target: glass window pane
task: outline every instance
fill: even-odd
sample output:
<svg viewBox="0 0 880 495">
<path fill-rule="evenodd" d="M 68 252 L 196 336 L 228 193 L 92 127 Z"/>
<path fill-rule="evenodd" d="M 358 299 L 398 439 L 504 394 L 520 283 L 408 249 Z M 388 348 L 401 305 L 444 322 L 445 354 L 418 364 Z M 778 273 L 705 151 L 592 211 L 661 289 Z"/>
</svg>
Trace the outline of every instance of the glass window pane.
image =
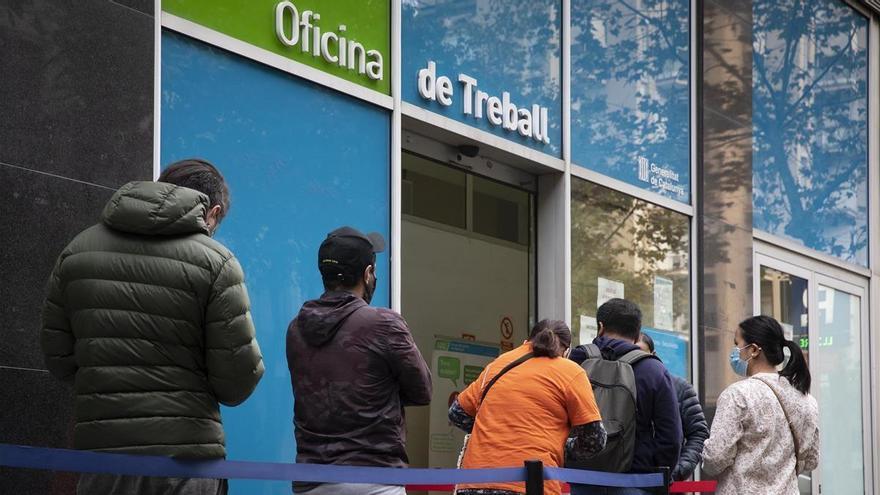
<svg viewBox="0 0 880 495">
<path fill-rule="evenodd" d="M 433 162 L 413 154 L 403 152 L 402 191 L 402 212 L 406 215 L 410 215 L 464 229 L 467 225 L 467 200 L 466 173 L 446 166 L 439 166 Z"/>
<path fill-rule="evenodd" d="M 643 311 L 643 329 L 654 338 L 658 354 L 671 372 L 685 378 L 689 378 L 690 306 L 689 241 L 689 220 L 686 216 L 589 182 L 572 178 L 572 320 L 576 343 L 585 343 L 592 338 L 596 311 L 600 301 L 610 296 L 622 296 L 638 304 Z"/>
<path fill-rule="evenodd" d="M 629 183 L 686 203 L 690 201 L 689 118 L 689 73 L 690 0 L 583 0 L 572 3 L 571 90 L 572 160 L 577 164 Z"/>
<path fill-rule="evenodd" d="M 559 157 L 562 143 L 561 56 L 562 4 L 561 0 L 402 0 L 402 99 L 433 112 L 537 150 Z M 444 76 L 450 79 L 452 89 L 451 104 L 447 106 L 435 101 L 423 98 L 418 87 L 420 71 L 428 68 L 428 61 L 435 62 L 434 82 Z M 490 123 L 490 99 L 504 100 L 506 92 L 508 102 L 496 124 Z M 466 87 L 459 79 L 460 74 L 473 80 L 472 87 Z M 535 107 L 546 109 L 547 133 L 540 118 L 541 111 Z M 504 123 L 515 120 L 518 124 L 505 128 Z M 529 113 L 529 124 L 526 128 L 524 113 Z M 540 131 L 541 140 L 536 136 L 535 131 Z M 549 135 L 546 143 L 543 139 L 544 134 Z"/>
<path fill-rule="evenodd" d="M 473 193 L 473 208 L 474 224 L 473 228 L 475 232 L 524 245 L 529 243 L 530 194 L 526 191 L 517 189 L 485 178 L 474 176 Z"/>
<path fill-rule="evenodd" d="M 787 337 L 799 344 L 809 363 L 808 302 L 808 280 L 771 268 L 761 266 L 760 295 L 760 314 L 771 316 L 781 323 L 785 330 L 790 333 Z"/>
<path fill-rule="evenodd" d="M 808 247 L 857 264 L 866 265 L 868 244 L 867 209 L 868 194 L 867 119 L 868 20 L 840 0 L 754 0 L 753 5 L 753 126 L 754 130 L 753 179 L 754 227 L 797 241 Z"/>
<path fill-rule="evenodd" d="M 861 326 L 860 298 L 844 292 L 823 286 L 818 286 L 818 342 L 813 347 L 813 387 L 818 389 L 817 396 L 819 401 L 821 457 L 819 467 L 821 474 L 822 493 L 835 494 L 864 494 L 863 461 L 863 435 L 860 324 Z"/>
</svg>

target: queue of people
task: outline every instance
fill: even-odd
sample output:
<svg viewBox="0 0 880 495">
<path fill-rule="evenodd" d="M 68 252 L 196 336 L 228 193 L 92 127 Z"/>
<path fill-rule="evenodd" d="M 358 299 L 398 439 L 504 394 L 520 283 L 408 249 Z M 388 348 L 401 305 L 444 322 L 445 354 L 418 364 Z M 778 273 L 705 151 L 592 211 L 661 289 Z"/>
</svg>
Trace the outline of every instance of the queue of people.
<svg viewBox="0 0 880 495">
<path fill-rule="evenodd" d="M 229 191 L 222 174 L 207 161 L 191 159 L 170 165 L 156 182 L 132 182 L 119 189 L 109 201 L 98 224 L 82 232 L 60 254 L 49 281 L 40 341 L 50 373 L 73 384 L 76 405 L 73 442 L 76 449 L 202 459 L 223 458 L 226 453 L 219 404 L 235 406 L 248 398 L 265 372 L 242 270 L 232 253 L 211 237 L 230 208 Z M 720 397 L 710 431 L 694 388 L 685 380 L 670 374 L 655 352 L 652 339 L 641 331 L 641 310 L 629 300 L 611 299 L 597 309 L 598 337 L 573 349 L 571 331 L 563 321 L 541 320 L 521 346 L 496 358 L 450 405 L 449 422 L 468 433 L 460 461 L 461 468 L 511 467 L 536 458 L 544 464 L 634 474 L 669 467 L 675 480 L 689 479 L 697 468 L 719 480 L 717 494 L 798 494 L 797 477 L 818 465 L 818 406 L 810 392 L 811 376 L 800 347 L 785 338 L 780 324 L 766 315 L 746 319 L 737 327 L 729 363 L 744 379 L 728 387 Z M 304 304 L 287 329 L 287 356 L 293 394 L 297 463 L 407 467 L 404 407 L 429 404 L 432 392 L 431 373 L 403 318 L 394 311 L 369 305 L 377 284 L 376 254 L 385 250 L 383 237 L 344 227 L 330 232 L 316 254 L 325 292 Z M 79 479 L 78 494 L 226 494 L 227 480 L 162 478 L 84 473 Z M 383 485 L 294 483 L 294 493 L 393 495 L 406 493 L 403 487 Z M 523 482 L 458 486 L 461 495 L 505 495 L 525 492 Z M 572 494 L 643 494 L 643 489 L 572 485 Z M 558 482 L 545 483 L 545 494 L 561 493 Z"/>
</svg>

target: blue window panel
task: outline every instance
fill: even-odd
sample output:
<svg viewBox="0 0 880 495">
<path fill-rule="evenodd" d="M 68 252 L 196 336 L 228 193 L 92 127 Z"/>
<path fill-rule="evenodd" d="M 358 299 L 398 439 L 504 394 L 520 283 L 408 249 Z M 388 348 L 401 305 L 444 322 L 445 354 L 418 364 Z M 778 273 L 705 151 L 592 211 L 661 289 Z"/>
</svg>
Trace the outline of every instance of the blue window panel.
<svg viewBox="0 0 880 495">
<path fill-rule="evenodd" d="M 244 267 L 257 334 L 264 356 L 266 372 L 254 395 L 239 407 L 222 409 L 229 459 L 292 462 L 296 458 L 292 424 L 293 400 L 285 353 L 285 337 L 288 324 L 304 301 L 321 295 L 323 288 L 317 266 L 317 248 L 329 231 L 344 224 L 390 236 L 390 115 L 384 110 L 176 34 L 165 32 L 162 38 L 162 164 L 188 157 L 202 157 L 215 163 L 224 174 L 231 188 L 231 209 L 215 236 L 235 253 Z M 288 482 L 232 481 L 233 493 L 290 494 Z M 377 260 L 379 280 L 390 280 L 388 253 L 382 253 Z M 378 285 L 374 304 L 388 305 L 388 283 Z"/>
<path fill-rule="evenodd" d="M 573 0 L 571 6 L 572 15 L 571 82 L 571 141 L 572 162 L 608 176 L 684 203 L 690 203 L 690 127 L 689 123 L 690 93 L 690 0 Z"/>
<path fill-rule="evenodd" d="M 402 73 L 402 99 L 439 114 L 557 157 L 561 156 L 562 139 L 561 66 L 561 2 L 557 0 L 402 0 L 402 40 L 403 50 Z M 464 87 L 457 77 L 463 73 L 477 80 L 477 89 L 501 99 L 503 92 L 508 92 L 512 103 L 520 108 L 532 109 L 532 105 L 539 105 L 548 109 L 549 145 L 489 123 L 484 107 L 482 119 L 464 113 Z M 444 106 L 436 101 L 425 100 L 420 96 L 417 83 L 419 71 L 428 67 L 428 61 L 435 61 L 437 76 L 447 76 L 451 80 L 454 92 L 451 106 Z"/>
<path fill-rule="evenodd" d="M 868 246 L 867 205 L 868 201 L 867 112 L 868 20 L 840 0 L 755 0 L 753 4 L 753 128 L 754 132 L 753 183 L 754 227 L 795 241 L 813 249 L 859 265 L 867 266 Z"/>
</svg>

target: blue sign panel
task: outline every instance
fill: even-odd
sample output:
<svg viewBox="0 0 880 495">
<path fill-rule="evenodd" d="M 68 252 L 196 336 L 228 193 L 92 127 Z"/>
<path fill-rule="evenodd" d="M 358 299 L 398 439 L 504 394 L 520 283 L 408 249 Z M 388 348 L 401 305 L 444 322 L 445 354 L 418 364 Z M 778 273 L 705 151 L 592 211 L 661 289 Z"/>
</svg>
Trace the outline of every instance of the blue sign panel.
<svg viewBox="0 0 880 495">
<path fill-rule="evenodd" d="M 642 0 L 636 3 L 617 0 L 584 0 L 572 2 L 571 67 L 571 150 L 573 163 L 636 186 L 653 191 L 683 203 L 690 203 L 690 127 L 689 123 L 690 31 L 690 0 Z"/>
<path fill-rule="evenodd" d="M 686 380 L 689 380 L 689 341 L 680 334 L 648 328 L 643 328 L 642 332 L 650 336 L 654 340 L 656 354 L 663 362 L 670 374 L 678 376 Z"/>
<path fill-rule="evenodd" d="M 557 157 L 561 156 L 561 2 L 557 0 L 508 0 L 501 2 L 484 2 L 473 0 L 435 0 L 428 2 L 404 1 L 402 8 L 403 80 L 402 99 L 439 114 Z"/>
<path fill-rule="evenodd" d="M 328 232 L 344 224 L 390 236 L 390 116 L 386 111 L 190 39 L 167 32 L 162 37 L 162 163 L 167 164 L 186 157 L 202 157 L 219 166 L 231 188 L 231 209 L 215 236 L 236 254 L 244 269 L 252 305 L 252 314 L 267 371 L 252 397 L 239 407 L 222 409 L 230 459 L 292 462 L 296 455 L 292 424 L 293 400 L 285 353 L 285 335 L 288 324 L 305 300 L 318 297 L 324 291 L 317 267 L 317 249 Z M 285 482 L 233 481 L 234 493 L 263 494 L 290 494 L 291 486 Z M 383 252 L 376 261 L 379 280 L 389 280 L 389 255 Z M 388 283 L 378 285 L 374 302 L 378 305 L 389 304 Z"/>
</svg>

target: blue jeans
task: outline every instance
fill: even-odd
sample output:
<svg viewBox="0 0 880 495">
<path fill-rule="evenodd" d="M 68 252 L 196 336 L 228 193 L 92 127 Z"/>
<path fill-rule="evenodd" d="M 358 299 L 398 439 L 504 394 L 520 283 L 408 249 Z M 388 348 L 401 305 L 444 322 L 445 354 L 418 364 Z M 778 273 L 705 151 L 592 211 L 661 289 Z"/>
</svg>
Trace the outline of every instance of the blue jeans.
<svg viewBox="0 0 880 495">
<path fill-rule="evenodd" d="M 652 491 L 639 488 L 629 488 L 607 487 L 588 485 L 581 485 L 571 484 L 571 495 L 649 495 L 653 493 Z"/>
</svg>

